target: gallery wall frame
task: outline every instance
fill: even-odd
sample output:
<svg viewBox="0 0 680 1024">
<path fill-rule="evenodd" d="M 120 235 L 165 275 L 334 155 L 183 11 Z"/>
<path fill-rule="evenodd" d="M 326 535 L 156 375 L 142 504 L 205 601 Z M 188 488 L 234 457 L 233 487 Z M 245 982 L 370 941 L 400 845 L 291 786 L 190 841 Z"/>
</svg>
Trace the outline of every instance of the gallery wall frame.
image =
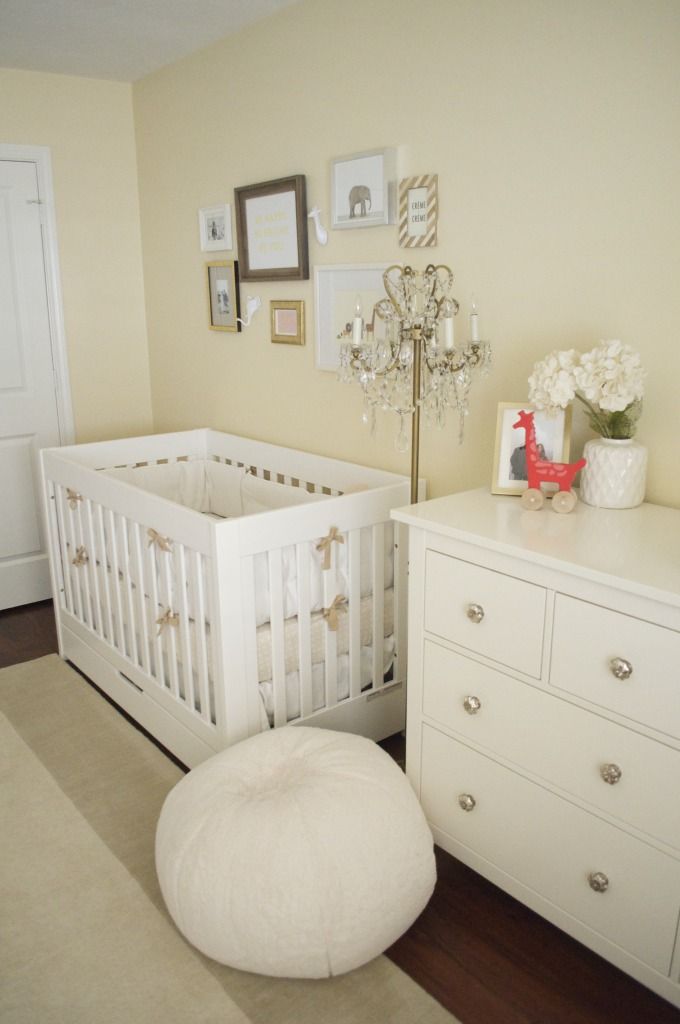
<svg viewBox="0 0 680 1024">
<path fill-rule="evenodd" d="M 241 280 L 305 280 L 309 278 L 306 184 L 305 176 L 300 174 L 241 187 L 235 189 L 236 218 Z"/>
<path fill-rule="evenodd" d="M 374 264 L 353 264 L 319 265 L 314 268 L 315 322 L 316 345 L 315 364 L 318 370 L 338 372 L 341 341 L 338 336 L 352 318 L 358 299 L 368 320 L 374 305 L 385 296 L 383 275 L 390 263 Z"/>
<path fill-rule="evenodd" d="M 303 300 L 270 300 L 271 342 L 301 346 L 305 344 L 305 305 Z"/>
<path fill-rule="evenodd" d="M 523 456 L 525 435 L 521 429 L 515 429 L 513 425 L 517 420 L 520 410 L 533 411 L 537 443 L 543 446 L 545 458 L 551 461 L 567 462 L 569 458 L 571 419 L 571 406 L 551 416 L 530 403 L 517 403 L 503 402 L 498 404 L 491 492 L 495 494 L 521 495 L 527 488 L 526 462 Z M 557 485 L 545 484 L 546 493 L 552 493 L 557 489 Z"/>
<path fill-rule="evenodd" d="M 233 249 L 233 242 L 230 204 L 223 204 L 200 209 L 198 213 L 200 242 L 202 251 L 228 251 Z"/>
<path fill-rule="evenodd" d="M 399 183 L 399 245 L 403 247 L 428 247 L 437 245 L 438 202 L 438 174 L 429 174 L 404 178 Z"/>
<path fill-rule="evenodd" d="M 206 274 L 208 297 L 209 326 L 211 330 L 234 332 L 241 332 L 240 315 L 239 278 L 238 262 L 234 261 L 208 261 L 206 265 Z"/>
<path fill-rule="evenodd" d="M 397 160 L 397 149 L 393 147 L 358 153 L 334 159 L 331 164 L 331 192 L 332 228 L 339 229 L 380 226 L 395 223 Z"/>
</svg>

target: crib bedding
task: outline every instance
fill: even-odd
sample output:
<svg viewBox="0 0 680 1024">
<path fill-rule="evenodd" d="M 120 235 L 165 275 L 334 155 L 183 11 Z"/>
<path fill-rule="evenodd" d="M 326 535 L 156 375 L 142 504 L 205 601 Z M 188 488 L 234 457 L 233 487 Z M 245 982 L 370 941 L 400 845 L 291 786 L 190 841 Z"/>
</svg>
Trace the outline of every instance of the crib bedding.
<svg viewBox="0 0 680 1024">
<path fill-rule="evenodd" d="M 208 460 L 192 461 L 102 471 L 199 512 L 220 518 L 236 518 L 328 498 L 326 494 L 311 493 L 303 489 L 254 477 L 243 468 Z M 259 627 L 270 620 L 270 570 L 268 552 L 255 555 L 253 563 L 256 623 Z M 284 619 L 298 614 L 298 565 L 295 545 L 281 549 Z M 309 556 L 309 589 L 312 613 L 324 608 L 323 580 L 325 553 L 315 542 L 307 545 Z M 360 537 L 360 593 L 364 597 L 372 592 L 372 540 L 370 528 L 363 528 Z M 348 545 L 344 537 L 333 544 L 337 579 L 336 595 L 346 598 L 349 594 Z M 393 524 L 385 524 L 383 545 L 384 587 L 392 587 L 394 574 L 393 545 Z M 158 584 L 165 592 L 165 604 L 173 607 L 179 590 L 174 561 L 169 560 L 170 577 L 165 579 L 157 562 Z M 124 569 L 137 587 L 137 569 L 130 558 Z M 111 543 L 106 537 L 107 561 L 111 564 Z M 171 553 L 162 551 L 159 558 Z"/>
<path fill-rule="evenodd" d="M 271 626 L 268 622 L 256 630 L 258 686 L 262 704 L 261 728 L 270 728 L 274 721 L 274 694 Z M 298 628 L 297 617 L 284 622 L 284 662 L 286 701 L 286 721 L 293 721 L 301 715 Z M 328 626 L 321 612 L 310 617 L 312 708 L 315 712 L 326 705 L 325 683 L 326 679 L 325 634 Z M 363 690 L 373 682 L 373 604 L 371 596 L 361 600 L 360 618 L 360 685 Z M 350 694 L 349 613 L 344 610 L 338 614 L 338 627 L 336 631 L 337 701 L 345 700 Z M 393 613 L 393 589 L 385 592 L 382 670 L 384 679 L 390 671 L 394 660 L 395 644 Z M 205 644 L 212 719 L 214 719 L 214 673 L 211 653 L 210 628 L 209 623 L 206 627 Z M 195 621 L 191 621 L 189 631 L 191 665 L 195 667 L 198 662 L 200 643 Z M 176 637 L 176 654 L 180 693 L 186 697 L 183 675 L 184 660 L 181 639 Z M 162 643 L 165 679 L 169 677 L 167 651 Z M 201 711 L 198 687 L 194 686 L 196 710 Z M 153 641 L 149 639 L 149 655 L 152 662 L 155 657 Z M 130 632 L 125 622 L 123 627 L 128 641 Z M 147 600 L 149 615 L 154 612 Z M 137 642 L 141 644 L 141 634 L 137 633 Z M 114 614 L 114 628 L 118 628 Z"/>
</svg>

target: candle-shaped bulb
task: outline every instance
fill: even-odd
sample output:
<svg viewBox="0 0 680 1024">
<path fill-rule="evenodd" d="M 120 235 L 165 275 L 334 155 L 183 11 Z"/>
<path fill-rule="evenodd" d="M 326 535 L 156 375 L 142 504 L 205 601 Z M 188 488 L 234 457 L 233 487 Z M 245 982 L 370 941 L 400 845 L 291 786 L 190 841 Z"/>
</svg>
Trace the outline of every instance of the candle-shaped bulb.
<svg viewBox="0 0 680 1024">
<path fill-rule="evenodd" d="M 443 315 L 441 319 L 443 339 L 443 343 L 445 351 L 452 351 L 455 345 L 454 328 L 454 308 L 452 303 L 447 299 L 443 306 L 442 311 Z"/>
<path fill-rule="evenodd" d="M 355 307 L 355 312 L 352 324 L 352 343 L 356 346 L 361 345 L 363 332 L 363 326 L 362 305 L 360 296 L 358 294 L 357 297 Z"/>
<path fill-rule="evenodd" d="M 478 310 L 475 302 L 473 302 L 470 315 L 470 338 L 472 342 L 479 342 Z"/>
</svg>

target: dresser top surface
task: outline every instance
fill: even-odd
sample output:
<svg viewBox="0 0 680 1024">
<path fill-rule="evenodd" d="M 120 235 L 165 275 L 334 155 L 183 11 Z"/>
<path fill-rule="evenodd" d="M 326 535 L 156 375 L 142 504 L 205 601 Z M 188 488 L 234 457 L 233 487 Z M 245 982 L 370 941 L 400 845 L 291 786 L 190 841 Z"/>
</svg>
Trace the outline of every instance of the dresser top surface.
<svg viewBox="0 0 680 1024">
<path fill-rule="evenodd" d="M 393 511 L 393 518 L 414 527 L 564 571 L 577 571 L 584 577 L 680 607 L 680 510 L 645 503 L 635 509 L 613 510 L 593 508 L 579 501 L 571 513 L 564 515 L 553 513 L 548 502 L 539 512 L 524 510 L 517 496 L 496 496 L 485 488 L 437 498 Z"/>
</svg>

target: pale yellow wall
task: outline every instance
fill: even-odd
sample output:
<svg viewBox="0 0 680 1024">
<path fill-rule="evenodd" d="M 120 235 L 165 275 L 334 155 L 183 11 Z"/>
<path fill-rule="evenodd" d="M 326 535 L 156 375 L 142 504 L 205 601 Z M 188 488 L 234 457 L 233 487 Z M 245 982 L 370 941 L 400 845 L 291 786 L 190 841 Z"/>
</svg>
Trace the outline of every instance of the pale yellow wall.
<svg viewBox="0 0 680 1024">
<path fill-rule="evenodd" d="M 233 199 L 233 187 L 298 173 L 307 174 L 309 205 L 318 204 L 329 222 L 331 157 L 388 145 L 401 145 L 400 174 L 438 173 L 440 194 L 439 246 L 410 255 L 419 266 L 430 260 L 451 263 L 463 314 L 476 295 L 484 332 L 494 343 L 495 363 L 491 376 L 475 385 L 464 445 L 458 448 L 456 424 L 424 431 L 422 469 L 435 495 L 490 481 L 497 402 L 527 400 L 527 377 L 535 360 L 554 347 L 591 348 L 599 339 L 619 337 L 640 350 L 649 373 L 646 406 L 638 436 L 650 446 L 649 499 L 680 506 L 679 442 L 680 320 L 680 3 L 667 0 L 437 0 L 417 5 L 405 0 L 304 0 L 298 5 L 134 85 L 154 422 L 157 430 L 207 425 L 407 473 L 409 457 L 394 451 L 395 419 L 381 415 L 376 438 L 361 425 L 361 393 L 314 367 L 313 282 L 242 284 L 241 294 L 260 294 L 264 307 L 251 328 L 235 337 L 207 329 L 203 255 L 198 248 L 197 208 Z M 396 227 L 331 232 L 329 245 L 321 249 L 310 234 L 310 264 L 401 260 L 410 252 L 398 248 Z M 309 342 L 301 349 L 269 343 L 268 303 L 271 298 L 305 299 Z M 577 418 L 574 450 L 579 452 L 587 431 Z"/>
<path fill-rule="evenodd" d="M 0 142 L 50 148 L 55 202 L 65 328 L 76 436 L 79 442 L 147 432 L 152 428 L 142 270 L 136 161 L 130 85 L 65 76 L 0 69 Z"/>
</svg>

